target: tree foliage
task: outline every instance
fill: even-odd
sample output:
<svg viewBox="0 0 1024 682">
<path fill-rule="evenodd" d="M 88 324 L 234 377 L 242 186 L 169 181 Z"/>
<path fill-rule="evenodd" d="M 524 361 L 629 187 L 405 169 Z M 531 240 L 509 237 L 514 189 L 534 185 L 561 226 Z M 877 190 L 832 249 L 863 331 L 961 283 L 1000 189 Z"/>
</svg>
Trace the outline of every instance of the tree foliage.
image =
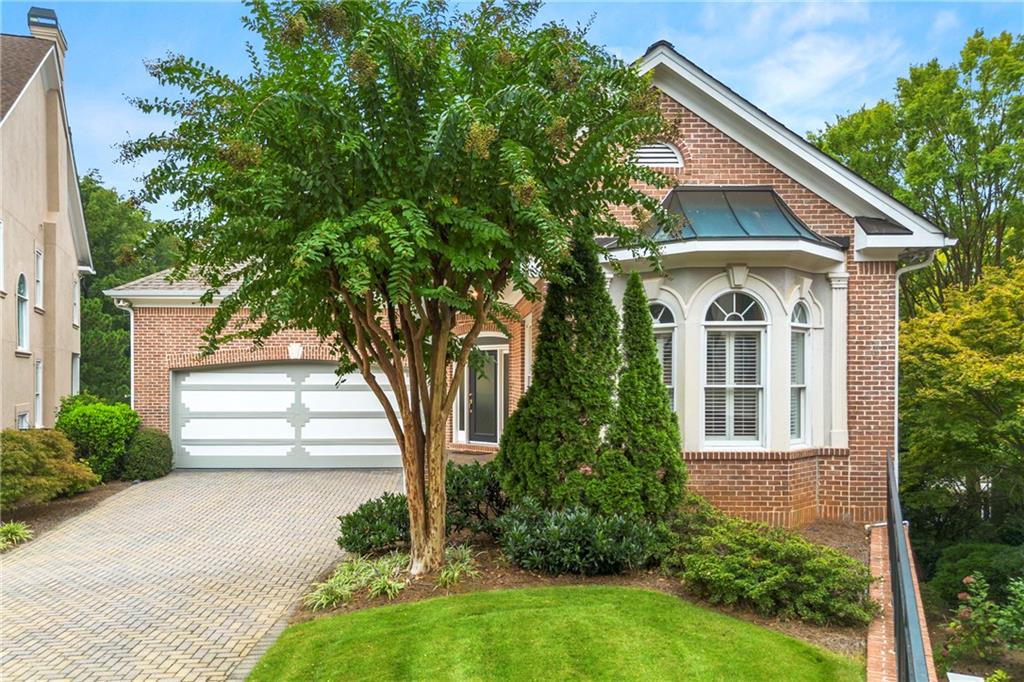
<svg viewBox="0 0 1024 682">
<path fill-rule="evenodd" d="M 533 380 L 504 427 L 496 462 L 504 491 L 515 501 L 535 500 L 548 510 L 592 505 L 610 496 L 609 485 L 618 488 L 620 493 L 635 497 L 630 481 L 621 480 L 625 462 L 605 457 L 602 448 L 603 430 L 613 419 L 615 380 L 620 361 L 617 327 L 619 319 L 607 290 L 593 239 L 575 241 L 572 260 L 563 265 L 561 275 L 548 286 L 534 357 Z"/>
<path fill-rule="evenodd" d="M 617 410 L 608 430 L 608 445 L 611 452 L 622 457 L 628 465 L 630 476 L 638 482 L 637 498 L 634 504 L 646 514 L 662 516 L 675 509 L 681 497 L 686 478 L 685 467 L 681 457 L 682 448 L 677 418 L 671 407 L 657 353 L 648 301 L 640 276 L 635 271 L 629 278 L 623 301 L 622 344 L 624 361 L 618 382 Z"/>
<path fill-rule="evenodd" d="M 917 545 L 931 547 L 924 561 L 931 559 L 941 546 L 962 539 L 977 541 L 993 539 L 1020 543 L 1024 537 L 1013 538 L 1024 526 L 1024 430 L 1024 263 L 1010 260 L 1005 269 L 988 268 L 980 282 L 965 292 L 951 292 L 946 299 L 946 310 L 927 314 L 904 323 L 901 335 L 902 374 L 900 419 L 904 427 L 904 452 L 901 466 L 902 494 Z"/>
<path fill-rule="evenodd" d="M 358 369 L 378 397 L 402 449 L 408 491 L 414 572 L 432 568 L 441 561 L 445 511 L 445 427 L 475 339 L 485 322 L 512 313 L 500 301 L 507 288 L 533 298 L 535 276 L 555 277 L 573 236 L 614 235 L 623 244 L 656 253 L 650 239 L 615 220 L 611 205 L 628 206 L 643 216 L 665 214 L 656 201 L 637 190 L 636 180 L 664 185 L 662 176 L 633 162 L 629 151 L 658 137 L 664 126 L 649 79 L 586 40 L 585 30 L 554 24 L 535 25 L 539 4 L 532 2 L 486 2 L 468 11 L 448 9 L 443 3 L 367 0 L 253 2 L 243 23 L 256 34 L 249 73 L 236 78 L 191 58 L 175 54 L 148 65 L 153 76 L 174 94 L 137 102 L 141 109 L 176 120 L 174 129 L 124 144 L 126 159 L 157 155 L 141 198 L 150 201 L 170 196 L 183 216 L 170 225 L 184 245 L 178 273 L 198 274 L 214 290 L 233 280 L 239 287 L 222 301 L 206 336 L 212 349 L 227 337 L 265 339 L 283 328 L 312 330 L 337 347 L 341 373 Z M 475 322 L 462 338 L 451 333 L 460 312 Z M 385 374 L 395 394 L 391 403 L 376 376 Z"/>
<path fill-rule="evenodd" d="M 986 265 L 1002 265 L 1008 257 L 1024 255 L 1024 36 L 1002 33 L 989 39 L 980 30 L 968 39 L 955 66 L 942 67 L 937 60 L 911 67 L 908 76 L 898 79 L 895 97 L 841 117 L 811 139 L 825 151 L 929 219 L 959 243 L 939 253 L 935 265 L 905 279 L 902 299 L 907 313 L 941 308 L 949 288 L 966 289 L 979 279 Z"/>
<path fill-rule="evenodd" d="M 83 389 L 112 402 L 126 401 L 130 393 L 130 346 L 128 317 L 103 291 L 171 266 L 175 251 L 173 238 L 161 232 L 159 224 L 151 219 L 147 212 L 103 185 L 103 179 L 93 170 L 80 179 L 80 190 L 86 222 L 88 226 L 95 275 L 83 277 L 81 309 L 81 385 Z"/>
</svg>

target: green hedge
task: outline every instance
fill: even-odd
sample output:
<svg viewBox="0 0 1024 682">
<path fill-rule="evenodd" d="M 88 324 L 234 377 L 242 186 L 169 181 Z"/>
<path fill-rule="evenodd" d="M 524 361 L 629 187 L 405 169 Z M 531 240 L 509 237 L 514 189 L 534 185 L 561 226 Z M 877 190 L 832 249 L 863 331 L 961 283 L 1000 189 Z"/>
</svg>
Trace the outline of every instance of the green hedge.
<svg viewBox="0 0 1024 682">
<path fill-rule="evenodd" d="M 712 602 L 751 608 L 763 614 L 798 619 L 818 624 L 864 625 L 870 622 L 877 611 L 877 606 L 867 595 L 872 579 L 868 569 L 864 564 L 837 550 L 810 542 L 787 530 L 726 516 L 695 496 L 690 495 L 674 527 L 678 535 L 678 544 L 664 564 L 667 569 L 682 579 L 686 586 Z"/>
<path fill-rule="evenodd" d="M 73 444 L 61 433 L 53 430 L 39 429 L 24 431 L 9 429 L 0 433 L 0 476 L 2 480 L 0 487 L 0 508 L 7 509 L 23 504 L 46 502 L 59 496 L 83 492 L 98 483 L 98 478 L 84 462 L 76 461 Z"/>
<path fill-rule="evenodd" d="M 1001 604 L 1007 596 L 1007 588 L 1012 578 L 1024 578 L 1024 545 L 1011 545 L 995 543 L 959 543 L 945 548 L 939 557 L 934 575 L 928 583 L 928 589 L 950 609 L 958 605 L 958 594 L 964 591 L 962 580 L 969 575 L 983 574 L 987 580 L 990 599 Z"/>
<path fill-rule="evenodd" d="M 173 449 L 169 436 L 159 429 L 146 427 L 138 429 L 128 445 L 124 458 L 122 477 L 126 480 L 150 480 L 164 476 L 171 472 L 173 464 Z"/>
<path fill-rule="evenodd" d="M 536 502 L 528 500 L 508 510 L 498 521 L 499 539 L 503 551 L 510 560 L 524 569 L 541 571 L 551 574 L 609 575 L 644 567 L 659 556 L 665 544 L 665 532 L 646 521 L 630 516 L 597 514 L 584 507 L 555 511 L 544 510 Z"/>
<path fill-rule="evenodd" d="M 61 431 L 74 443 L 78 457 L 87 461 L 93 471 L 104 480 L 117 479 L 122 473 L 126 448 L 141 422 L 138 416 L 126 403 L 110 405 L 98 402 L 76 404 L 68 409 L 62 409 L 58 416 L 56 426 Z"/>
</svg>

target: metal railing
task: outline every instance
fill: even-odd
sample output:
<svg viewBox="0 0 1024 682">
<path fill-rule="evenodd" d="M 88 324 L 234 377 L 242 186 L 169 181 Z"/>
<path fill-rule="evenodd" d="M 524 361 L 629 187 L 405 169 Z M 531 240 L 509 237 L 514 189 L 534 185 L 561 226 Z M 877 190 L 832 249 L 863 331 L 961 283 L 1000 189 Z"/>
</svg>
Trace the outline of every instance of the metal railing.
<svg viewBox="0 0 1024 682">
<path fill-rule="evenodd" d="M 893 458 L 889 457 L 888 466 L 888 492 L 887 499 L 888 517 L 887 530 L 894 617 L 895 644 L 898 677 L 901 682 L 928 682 L 929 676 L 923 633 L 924 624 L 919 615 L 918 602 L 911 565 L 911 559 L 899 498 L 898 481 L 895 474 Z"/>
</svg>

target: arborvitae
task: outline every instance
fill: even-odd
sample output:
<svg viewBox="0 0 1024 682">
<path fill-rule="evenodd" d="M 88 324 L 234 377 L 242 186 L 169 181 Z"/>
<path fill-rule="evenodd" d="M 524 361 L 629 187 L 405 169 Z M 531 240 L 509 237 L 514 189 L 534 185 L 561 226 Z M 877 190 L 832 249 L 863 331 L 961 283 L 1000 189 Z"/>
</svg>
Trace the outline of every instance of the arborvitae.
<svg viewBox="0 0 1024 682">
<path fill-rule="evenodd" d="M 589 503 L 588 485 L 597 480 L 598 457 L 602 449 L 602 431 L 611 421 L 614 411 L 613 394 L 619 363 L 618 317 L 607 291 L 604 274 L 598 261 L 597 248 L 591 238 L 573 242 L 571 260 L 562 268 L 563 280 L 549 283 L 535 354 L 532 382 L 505 426 L 496 462 L 505 492 L 513 501 L 532 497 L 548 508 L 559 508 Z"/>
<path fill-rule="evenodd" d="M 686 480 L 686 472 L 681 456 L 681 441 L 677 418 L 671 408 L 670 399 L 664 383 L 655 343 L 649 306 L 639 275 L 634 272 L 629 279 L 623 302 L 622 344 L 624 360 L 618 383 L 618 405 L 607 435 L 609 457 L 621 457 L 620 466 L 629 463 L 622 478 L 634 477 L 634 484 L 623 488 L 635 496 L 617 503 L 612 500 L 608 503 L 652 516 L 661 516 L 671 511 L 679 502 Z"/>
</svg>

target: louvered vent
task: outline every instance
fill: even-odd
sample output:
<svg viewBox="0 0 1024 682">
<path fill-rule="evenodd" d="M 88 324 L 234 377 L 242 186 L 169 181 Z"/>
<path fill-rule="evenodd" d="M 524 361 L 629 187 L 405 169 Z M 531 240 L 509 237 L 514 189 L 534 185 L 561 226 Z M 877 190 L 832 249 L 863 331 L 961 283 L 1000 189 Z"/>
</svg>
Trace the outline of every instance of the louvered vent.
<svg viewBox="0 0 1024 682">
<path fill-rule="evenodd" d="M 654 143 L 656 144 L 646 145 L 638 149 L 634 157 L 635 161 L 640 165 L 652 167 L 671 167 L 675 168 L 682 167 L 682 157 L 672 145 L 665 143 Z"/>
</svg>

